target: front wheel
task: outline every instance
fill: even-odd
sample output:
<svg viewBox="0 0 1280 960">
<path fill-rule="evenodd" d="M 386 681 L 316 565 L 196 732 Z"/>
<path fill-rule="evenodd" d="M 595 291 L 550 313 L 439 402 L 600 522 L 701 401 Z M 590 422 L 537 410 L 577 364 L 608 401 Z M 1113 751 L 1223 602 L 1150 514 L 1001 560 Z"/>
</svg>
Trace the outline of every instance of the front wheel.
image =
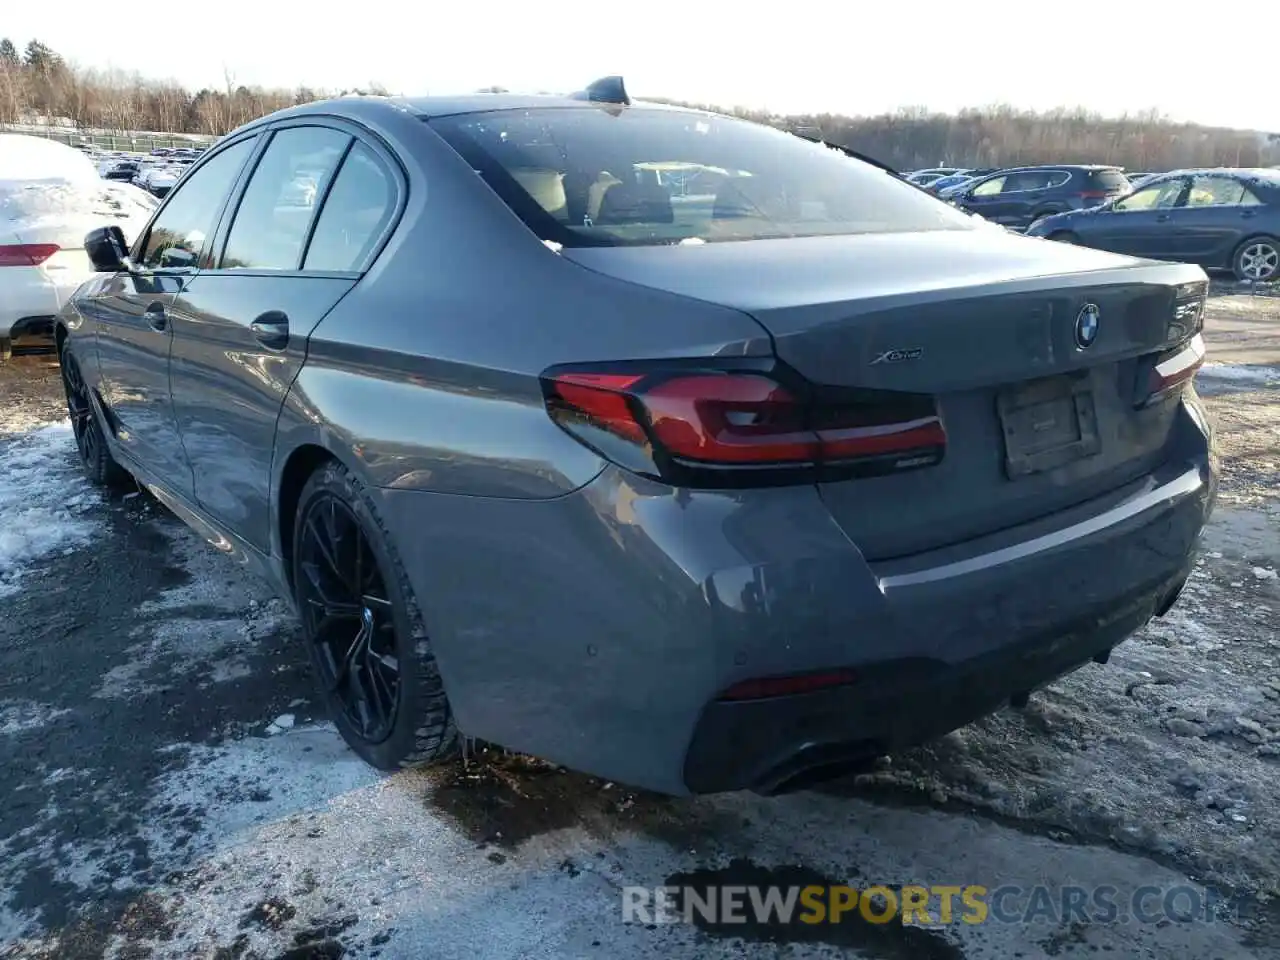
<svg viewBox="0 0 1280 960">
<path fill-rule="evenodd" d="M 338 463 L 327 463 L 316 470 L 303 489 L 294 525 L 293 580 L 296 601 L 318 686 L 337 728 L 350 747 L 368 763 L 381 770 L 446 759 L 455 753 L 460 740 L 434 655 L 406 576 L 389 536 L 361 482 Z"/>
<path fill-rule="evenodd" d="M 128 480 L 128 475 L 116 462 L 109 451 L 104 434 L 92 404 L 91 394 L 78 363 L 68 347 L 63 347 L 59 360 L 69 416 L 78 453 L 86 476 L 95 485 L 105 487 L 119 487 Z"/>
<path fill-rule="evenodd" d="M 1238 280 L 1253 282 L 1269 282 L 1280 278 L 1280 241 L 1266 236 L 1245 241 L 1237 250 L 1233 258 L 1233 271 Z"/>
</svg>

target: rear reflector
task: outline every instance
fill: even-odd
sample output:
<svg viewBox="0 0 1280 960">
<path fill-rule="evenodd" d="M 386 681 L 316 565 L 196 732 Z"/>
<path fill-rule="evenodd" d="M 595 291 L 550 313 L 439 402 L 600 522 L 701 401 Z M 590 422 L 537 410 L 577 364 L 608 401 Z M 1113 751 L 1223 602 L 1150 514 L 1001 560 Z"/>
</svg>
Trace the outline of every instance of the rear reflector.
<svg viewBox="0 0 1280 960">
<path fill-rule="evenodd" d="M 792 389 L 766 373 L 748 369 L 657 369 L 640 373 L 568 370 L 549 372 L 543 379 L 548 412 L 564 429 L 608 458 L 638 472 L 693 485 L 814 481 L 832 474 L 883 473 L 937 464 L 944 454 L 947 437 L 933 396 L 889 391 L 859 391 L 834 399 L 815 399 L 803 382 Z M 726 471 L 741 475 L 728 482 Z"/>
<path fill-rule="evenodd" d="M 12 245 L 0 245 L 0 267 L 13 266 L 36 266 L 41 264 L 58 252 L 60 248 L 57 244 L 14 244 Z"/>
<path fill-rule="evenodd" d="M 803 694 L 855 683 L 858 678 L 853 670 L 835 670 L 820 673 L 746 680 L 733 685 L 721 693 L 717 699 L 724 701 L 737 701 L 763 699 L 773 697 Z"/>
</svg>

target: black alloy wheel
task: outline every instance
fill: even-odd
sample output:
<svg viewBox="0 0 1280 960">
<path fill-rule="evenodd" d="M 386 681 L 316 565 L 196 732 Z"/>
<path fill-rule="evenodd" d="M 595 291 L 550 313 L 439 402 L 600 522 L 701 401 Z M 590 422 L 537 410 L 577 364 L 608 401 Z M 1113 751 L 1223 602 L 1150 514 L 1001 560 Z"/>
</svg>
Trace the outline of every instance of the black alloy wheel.
<svg viewBox="0 0 1280 960">
<path fill-rule="evenodd" d="M 322 689 L 340 708 L 346 724 L 364 742 L 375 745 L 386 740 L 394 729 L 401 700 L 401 669 L 392 604 L 383 577 L 363 529 L 349 505 L 333 493 L 320 492 L 308 502 L 298 535 L 298 568 L 302 576 L 297 586 L 300 606 Z"/>
</svg>

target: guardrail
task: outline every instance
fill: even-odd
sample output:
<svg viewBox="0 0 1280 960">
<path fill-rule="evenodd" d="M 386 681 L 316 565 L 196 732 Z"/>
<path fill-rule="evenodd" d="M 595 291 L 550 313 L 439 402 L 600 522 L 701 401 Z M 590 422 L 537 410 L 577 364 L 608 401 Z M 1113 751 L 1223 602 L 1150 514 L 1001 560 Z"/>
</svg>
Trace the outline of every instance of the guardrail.
<svg viewBox="0 0 1280 960">
<path fill-rule="evenodd" d="M 192 134 L 146 134 L 83 132 L 72 129 L 35 129 L 19 125 L 0 125 L 0 132 L 38 136 L 71 146 L 90 144 L 106 150 L 145 152 L 158 148 L 189 147 L 211 144 L 217 138 Z"/>
</svg>

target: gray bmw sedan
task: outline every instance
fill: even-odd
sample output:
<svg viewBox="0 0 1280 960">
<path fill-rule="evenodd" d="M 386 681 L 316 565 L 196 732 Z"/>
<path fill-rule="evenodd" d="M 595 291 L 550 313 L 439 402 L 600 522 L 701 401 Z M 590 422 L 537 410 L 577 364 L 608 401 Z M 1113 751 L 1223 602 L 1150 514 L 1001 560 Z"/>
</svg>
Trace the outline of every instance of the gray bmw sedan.
<svg viewBox="0 0 1280 960">
<path fill-rule="evenodd" d="M 130 250 L 110 226 L 85 239 L 99 273 L 58 317 L 56 335 L 76 443 L 90 479 L 108 485 L 131 475 L 220 550 L 264 573 L 297 606 L 318 681 L 343 737 L 380 769 L 450 757 L 465 734 L 615 780 L 672 793 L 784 789 L 958 727 L 1109 651 L 1177 598 L 1216 492 L 1210 430 L 1191 381 L 1202 359 L 1203 270 L 1020 237 L 968 215 L 843 150 L 744 120 L 631 100 L 615 79 L 573 97 L 349 98 L 294 107 L 243 126 L 210 148 L 178 183 Z"/>
</svg>

